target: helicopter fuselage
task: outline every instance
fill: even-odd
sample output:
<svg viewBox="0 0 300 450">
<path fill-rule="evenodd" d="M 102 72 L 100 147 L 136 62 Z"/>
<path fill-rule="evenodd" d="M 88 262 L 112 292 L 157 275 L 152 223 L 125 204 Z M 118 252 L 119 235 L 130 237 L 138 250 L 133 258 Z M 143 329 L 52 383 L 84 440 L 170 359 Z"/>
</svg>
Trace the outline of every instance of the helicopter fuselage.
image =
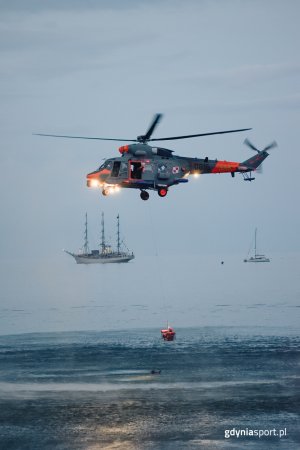
<svg viewBox="0 0 300 450">
<path fill-rule="evenodd" d="M 151 137 L 162 117 L 162 114 L 158 113 L 154 117 L 146 133 L 138 136 L 134 139 L 65 135 L 33 133 L 40 136 L 60 138 L 108 141 L 134 142 L 134 144 L 123 145 L 119 149 L 121 157 L 108 159 L 96 170 L 87 175 L 87 186 L 102 189 L 102 194 L 107 195 L 116 190 L 123 188 L 139 189 L 142 200 L 148 200 L 149 196 L 148 190 L 157 190 L 159 197 L 166 197 L 169 187 L 177 184 L 187 182 L 190 175 L 221 173 L 230 173 L 233 178 L 237 172 L 242 174 L 245 181 L 251 181 L 255 179 L 250 173 L 257 169 L 268 155 L 267 151 L 277 146 L 275 140 L 262 150 L 257 149 L 246 137 L 244 143 L 258 154 L 242 162 L 236 162 L 220 160 L 210 160 L 207 156 L 203 159 L 179 156 L 173 155 L 173 150 L 148 145 L 148 141 L 167 141 L 240 132 L 251 130 L 251 128 L 244 128 L 158 138 Z"/>
<path fill-rule="evenodd" d="M 247 172 L 252 169 L 238 162 L 211 160 L 207 157 L 203 159 L 198 158 L 184 157 L 174 155 L 172 150 L 159 147 L 151 147 L 150 145 L 142 143 L 137 143 L 123 146 L 119 148 L 121 157 L 107 159 L 97 170 L 87 175 L 87 187 L 94 187 L 102 189 L 102 194 L 107 195 L 115 189 L 122 188 L 129 188 L 140 189 L 141 191 L 150 190 L 156 190 L 162 198 L 166 195 L 169 187 L 182 183 L 188 182 L 188 176 L 193 175 L 211 173 L 224 173 L 229 172 L 234 176 L 235 172 Z M 149 198 L 149 194 L 145 192 L 144 199 L 141 193 L 141 197 L 145 200 Z"/>
</svg>

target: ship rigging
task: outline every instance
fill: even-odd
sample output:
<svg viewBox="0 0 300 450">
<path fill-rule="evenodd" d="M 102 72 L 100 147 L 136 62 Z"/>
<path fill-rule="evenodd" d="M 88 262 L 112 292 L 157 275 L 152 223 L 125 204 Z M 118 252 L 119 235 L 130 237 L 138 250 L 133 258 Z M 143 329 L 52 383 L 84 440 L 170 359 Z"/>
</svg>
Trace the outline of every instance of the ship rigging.
<svg viewBox="0 0 300 450">
<path fill-rule="evenodd" d="M 122 247 L 126 247 L 123 241 L 121 243 L 120 234 L 120 219 L 118 213 L 117 220 L 117 235 L 116 250 L 113 250 L 112 246 L 106 243 L 105 232 L 104 214 L 102 211 L 101 224 L 101 240 L 100 249 L 90 250 L 88 240 L 88 225 L 87 214 L 86 212 L 85 219 L 84 244 L 81 251 L 77 253 L 70 252 L 66 250 L 64 250 L 67 254 L 71 255 L 75 260 L 77 264 L 92 264 L 99 263 L 97 264 L 112 263 L 121 263 L 128 262 L 135 258 L 133 252 L 129 252 L 127 248 L 123 251 Z"/>
</svg>

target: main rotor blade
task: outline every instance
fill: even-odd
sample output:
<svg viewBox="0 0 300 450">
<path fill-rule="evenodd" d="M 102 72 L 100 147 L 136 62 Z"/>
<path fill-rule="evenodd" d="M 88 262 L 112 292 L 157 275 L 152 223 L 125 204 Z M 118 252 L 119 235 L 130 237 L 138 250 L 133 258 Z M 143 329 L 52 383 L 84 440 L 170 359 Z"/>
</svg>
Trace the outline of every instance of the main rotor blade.
<svg viewBox="0 0 300 450">
<path fill-rule="evenodd" d="M 79 139 L 98 140 L 112 141 L 116 141 L 129 142 L 137 142 L 137 140 L 135 139 L 121 139 L 109 138 L 93 137 L 79 136 L 59 135 L 47 134 L 37 133 L 33 133 L 33 135 L 51 137 L 62 138 Z"/>
<path fill-rule="evenodd" d="M 277 147 L 277 143 L 278 142 L 274 141 L 273 142 L 266 147 L 265 147 L 263 151 L 267 151 L 275 147 Z"/>
<path fill-rule="evenodd" d="M 190 138 L 196 137 L 213 135 L 231 133 L 240 132 L 250 130 L 253 128 L 246 128 L 248 129 L 243 129 L 231 130 L 214 132 L 197 134 L 180 136 L 171 137 L 163 138 L 159 138 L 149 139 L 149 141 L 157 141 L 174 140 Z"/>
<path fill-rule="evenodd" d="M 154 130 L 158 124 L 162 117 L 162 114 L 159 113 L 155 115 L 151 124 L 148 130 L 143 137 L 144 139 L 148 141 L 153 133 Z"/>
<path fill-rule="evenodd" d="M 76 139 L 99 140 L 109 141 L 132 142 L 140 142 L 142 137 L 143 142 L 150 141 L 159 141 L 174 140 L 205 136 L 231 133 L 240 132 L 244 131 L 251 130 L 251 128 L 232 130 L 214 132 L 197 134 L 171 137 L 161 138 L 148 139 L 147 136 L 151 136 L 155 128 L 159 122 L 163 114 L 157 114 L 154 119 L 150 127 L 145 135 L 141 136 L 137 139 L 117 138 L 90 137 L 86 136 L 59 135 L 53 134 L 33 133 L 33 135 L 49 137 L 61 138 Z"/>
</svg>

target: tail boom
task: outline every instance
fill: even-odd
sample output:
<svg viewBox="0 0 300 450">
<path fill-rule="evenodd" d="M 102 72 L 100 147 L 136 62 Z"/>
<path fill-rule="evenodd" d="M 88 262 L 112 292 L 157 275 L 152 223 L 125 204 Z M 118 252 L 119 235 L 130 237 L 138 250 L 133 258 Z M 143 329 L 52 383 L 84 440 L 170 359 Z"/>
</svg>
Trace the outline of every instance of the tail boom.
<svg viewBox="0 0 300 450">
<path fill-rule="evenodd" d="M 263 151 L 241 163 L 237 162 L 225 161 L 217 161 L 213 168 L 212 167 L 211 173 L 224 173 L 228 172 L 232 173 L 239 172 L 246 172 L 255 171 L 269 154 L 265 151 Z"/>
</svg>

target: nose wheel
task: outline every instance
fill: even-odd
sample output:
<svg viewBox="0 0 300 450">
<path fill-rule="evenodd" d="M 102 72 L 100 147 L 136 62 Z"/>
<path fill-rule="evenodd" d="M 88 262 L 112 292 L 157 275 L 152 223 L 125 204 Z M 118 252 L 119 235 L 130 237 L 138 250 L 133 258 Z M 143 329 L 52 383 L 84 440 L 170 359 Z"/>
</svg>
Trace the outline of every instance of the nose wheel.
<svg viewBox="0 0 300 450">
<path fill-rule="evenodd" d="M 108 196 L 110 192 L 109 193 L 109 189 L 105 188 L 102 190 L 102 195 L 104 196 Z"/>
<path fill-rule="evenodd" d="M 145 201 L 149 199 L 149 193 L 147 191 L 143 190 L 142 190 L 140 194 L 141 199 Z"/>
</svg>

